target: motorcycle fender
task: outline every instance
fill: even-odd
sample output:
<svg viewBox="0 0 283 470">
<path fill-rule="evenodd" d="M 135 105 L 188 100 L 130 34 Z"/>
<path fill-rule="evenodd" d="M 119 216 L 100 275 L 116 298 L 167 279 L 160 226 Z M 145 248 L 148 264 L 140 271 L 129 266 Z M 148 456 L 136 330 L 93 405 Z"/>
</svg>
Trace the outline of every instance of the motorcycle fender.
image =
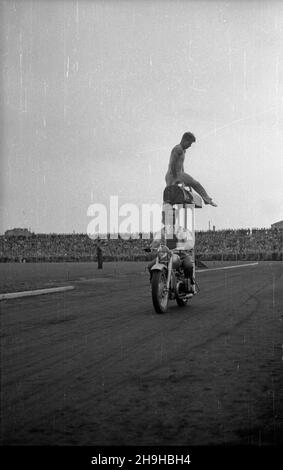
<svg viewBox="0 0 283 470">
<path fill-rule="evenodd" d="M 168 270 L 167 269 L 167 268 L 164 264 L 160 263 L 156 263 L 152 266 L 151 271 L 157 270 L 162 271 L 164 269 Z"/>
</svg>

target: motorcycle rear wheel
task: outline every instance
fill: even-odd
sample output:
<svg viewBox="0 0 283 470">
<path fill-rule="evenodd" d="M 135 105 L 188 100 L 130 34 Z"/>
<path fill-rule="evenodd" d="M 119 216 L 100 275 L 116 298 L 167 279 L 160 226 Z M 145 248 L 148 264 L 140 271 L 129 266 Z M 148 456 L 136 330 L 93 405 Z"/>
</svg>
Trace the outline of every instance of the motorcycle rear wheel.
<svg viewBox="0 0 283 470">
<path fill-rule="evenodd" d="M 167 290 L 167 274 L 165 270 L 161 271 L 153 271 L 152 276 L 151 284 L 152 288 L 152 299 L 154 307 L 156 312 L 161 314 L 166 312 L 168 307 L 169 294 Z"/>
</svg>

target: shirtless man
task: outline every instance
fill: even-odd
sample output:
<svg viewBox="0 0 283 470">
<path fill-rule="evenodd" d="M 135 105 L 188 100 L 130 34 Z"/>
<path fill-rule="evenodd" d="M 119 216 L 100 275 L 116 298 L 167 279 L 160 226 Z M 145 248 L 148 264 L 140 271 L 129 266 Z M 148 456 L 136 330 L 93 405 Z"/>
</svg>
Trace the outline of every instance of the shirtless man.
<svg viewBox="0 0 283 470">
<path fill-rule="evenodd" d="M 182 183 L 186 186 L 193 188 L 202 198 L 205 204 L 209 204 L 217 208 L 217 204 L 214 203 L 211 197 L 207 194 L 205 190 L 199 182 L 195 180 L 188 174 L 184 172 L 184 162 L 186 149 L 190 147 L 192 143 L 196 141 L 195 137 L 191 132 L 186 132 L 183 136 L 181 142 L 173 148 L 171 154 L 167 173 L 165 178 L 167 186 L 175 184 Z"/>
</svg>

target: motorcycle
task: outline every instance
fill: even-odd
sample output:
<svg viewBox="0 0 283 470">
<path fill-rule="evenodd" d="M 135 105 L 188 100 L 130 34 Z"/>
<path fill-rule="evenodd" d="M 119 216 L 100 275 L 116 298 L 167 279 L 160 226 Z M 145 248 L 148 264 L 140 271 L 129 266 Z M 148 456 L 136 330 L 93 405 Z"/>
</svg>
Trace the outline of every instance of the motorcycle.
<svg viewBox="0 0 283 470">
<path fill-rule="evenodd" d="M 169 300 L 176 300 L 178 306 L 182 307 L 186 306 L 195 293 L 199 292 L 198 284 L 192 285 L 190 279 L 185 278 L 180 255 L 180 247 L 171 245 L 171 249 L 165 243 L 161 243 L 157 249 L 155 262 L 150 269 L 151 279 L 152 300 L 156 313 L 166 313 Z M 177 218 L 181 222 L 181 216 L 183 216 L 183 227 L 190 230 L 194 241 L 195 226 L 194 218 L 195 208 L 202 208 L 202 201 L 199 195 L 193 192 L 191 188 L 187 188 L 182 184 L 166 186 L 163 195 L 163 201 L 168 210 L 168 204 L 171 210 L 167 214 L 171 214 L 174 227 Z M 195 276 L 194 242 L 191 251 L 193 259 L 193 267 Z M 163 223 L 166 225 L 166 216 Z"/>
<path fill-rule="evenodd" d="M 165 313 L 167 310 L 169 300 L 175 300 L 178 306 L 183 307 L 187 305 L 189 299 L 193 298 L 194 292 L 190 279 L 185 281 L 184 273 L 180 257 L 178 253 L 179 250 L 171 250 L 165 245 L 161 244 L 157 251 L 155 263 L 150 269 L 151 277 L 151 288 L 153 305 L 157 313 Z M 190 284 L 187 285 L 186 281 Z"/>
</svg>

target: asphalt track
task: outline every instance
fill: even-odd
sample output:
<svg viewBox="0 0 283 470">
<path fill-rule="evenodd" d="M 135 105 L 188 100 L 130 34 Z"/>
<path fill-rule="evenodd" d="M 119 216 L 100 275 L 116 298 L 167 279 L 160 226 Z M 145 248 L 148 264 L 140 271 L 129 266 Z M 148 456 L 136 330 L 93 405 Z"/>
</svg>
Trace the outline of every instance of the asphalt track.
<svg viewBox="0 0 283 470">
<path fill-rule="evenodd" d="M 257 265 L 201 272 L 198 276 L 201 292 L 191 300 L 187 307 L 181 308 L 171 301 L 167 314 L 157 315 L 152 308 L 149 282 L 144 263 L 106 263 L 102 271 L 93 266 L 68 267 L 68 276 L 64 267 L 18 265 L 14 268 L 7 266 L 1 269 L 23 271 L 30 287 L 57 285 L 74 285 L 73 290 L 40 296 L 1 301 L 1 445 L 199 445 L 270 445 L 283 444 L 283 263 L 262 262 Z M 4 290 L 21 281 L 21 276 L 14 271 L 10 277 L 5 273 L 6 284 Z M 48 269 L 48 274 L 38 283 L 38 272 Z"/>
</svg>

